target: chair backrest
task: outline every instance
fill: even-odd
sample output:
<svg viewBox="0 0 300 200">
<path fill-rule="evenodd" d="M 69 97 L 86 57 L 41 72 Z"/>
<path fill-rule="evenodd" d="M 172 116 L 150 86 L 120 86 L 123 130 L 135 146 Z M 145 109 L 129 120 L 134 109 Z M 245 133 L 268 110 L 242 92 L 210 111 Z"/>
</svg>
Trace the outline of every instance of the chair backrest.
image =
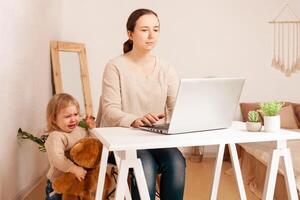
<svg viewBox="0 0 300 200">
<path fill-rule="evenodd" d="M 102 102 L 102 97 L 100 94 L 99 102 L 99 106 L 97 115 L 96 120 L 96 127 L 100 127 L 101 123 L 102 112 L 103 110 L 102 105 L 103 107 Z"/>
</svg>

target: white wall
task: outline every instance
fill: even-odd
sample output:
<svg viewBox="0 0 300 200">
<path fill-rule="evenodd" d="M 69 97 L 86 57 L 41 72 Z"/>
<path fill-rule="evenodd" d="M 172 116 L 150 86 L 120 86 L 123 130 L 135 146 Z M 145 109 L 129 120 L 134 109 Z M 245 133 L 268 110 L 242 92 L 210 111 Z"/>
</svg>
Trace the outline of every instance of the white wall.
<svg viewBox="0 0 300 200">
<path fill-rule="evenodd" d="M 190 0 L 186 1 L 176 0 L 155 1 L 143 0 L 133 0 L 129 1 L 117 0 L 105 1 L 87 0 L 84 4 L 79 0 L 63 0 L 63 18 L 62 40 L 81 42 L 86 44 L 92 96 L 94 107 L 94 112 L 97 113 L 98 99 L 101 93 L 101 81 L 103 69 L 108 60 L 122 53 L 122 44 L 127 39 L 125 26 L 128 15 L 135 9 L 143 7 L 153 9 L 158 13 L 161 24 L 161 33 L 160 42 L 156 49 L 157 54 L 171 61 L 175 66 L 181 77 L 226 76 L 241 76 L 247 78 L 241 98 L 241 102 L 262 101 L 275 99 L 300 102 L 300 96 L 298 86 L 300 82 L 300 72 L 287 77 L 270 66 L 273 54 L 273 26 L 267 22 L 274 19 L 287 2 L 294 11 L 300 16 L 300 0 L 286 0 L 212 0 L 208 1 L 200 0 Z M 211 147 L 205 147 L 206 151 L 210 152 Z"/>
<path fill-rule="evenodd" d="M 273 55 L 273 26 L 267 22 L 274 19 L 287 1 L 281 0 L 228 0 L 224 1 L 216 0 L 207 1 L 201 0 L 192 0 L 186 1 L 176 0 L 158 1 L 138 0 L 124 1 L 120 0 L 104 1 L 88 0 L 84 4 L 79 0 L 63 0 L 63 23 L 62 40 L 82 42 L 86 44 L 94 107 L 94 111 L 97 112 L 103 68 L 109 59 L 122 53 L 122 43 L 127 39 L 125 26 L 128 15 L 136 8 L 144 7 L 153 9 L 158 13 L 161 23 L 161 33 L 160 42 L 156 49 L 157 54 L 171 61 L 175 66 L 181 77 L 226 76 L 242 76 L 248 78 L 240 101 L 260 101 L 273 99 L 286 100 L 300 102 L 299 91 L 296 86 L 300 84 L 300 71 L 288 78 L 278 71 L 270 67 L 271 60 Z M 289 5 L 300 17 L 300 1 L 290 0 Z"/>
<path fill-rule="evenodd" d="M 173 62 L 181 77 L 224 76 L 242 76 L 248 78 L 240 101 L 260 101 L 272 99 L 279 99 L 300 102 L 300 97 L 298 87 L 300 80 L 300 72 L 294 74 L 289 79 L 269 66 L 273 55 L 272 45 L 273 37 L 272 26 L 267 22 L 274 18 L 287 1 L 281 0 L 213 0 L 209 1 L 199 0 L 188 1 L 174 0 L 157 1 L 143 0 L 133 0 L 129 1 L 119 0 L 104 1 L 96 0 L 62 0 L 29 0 L 25 1 L 12 0 L 8 1 L 0 1 L 0 67 L 1 93 L 0 103 L 2 106 L 0 120 L 2 127 L 0 138 L 0 199 L 10 200 L 18 198 L 43 175 L 47 167 L 47 158 L 36 149 L 36 145 L 29 142 L 18 142 L 16 138 L 17 129 L 21 127 L 25 130 L 36 133 L 42 130 L 45 126 L 45 107 L 51 95 L 49 40 L 62 40 L 86 43 L 94 107 L 95 114 L 98 107 L 98 101 L 101 91 L 101 80 L 104 67 L 108 60 L 122 53 L 122 44 L 126 39 L 125 24 L 128 16 L 134 9 L 142 7 L 154 9 L 159 15 L 161 23 L 161 40 L 156 50 L 157 54 Z M 289 4 L 300 17 L 300 2 L 296 0 L 290 0 Z"/>
<path fill-rule="evenodd" d="M 38 152 L 37 145 L 30 142 L 21 142 L 17 140 L 17 130 L 20 127 L 29 132 L 36 133 L 40 132 L 45 126 L 45 109 L 48 101 L 52 94 L 50 71 L 50 60 L 49 41 L 59 39 L 61 23 L 61 2 L 58 0 L 27 0 L 25 1 L 13 0 L 7 1 L 0 1 L 0 75 L 1 85 L 0 102 L 1 108 L 0 120 L 1 124 L 0 145 L 0 199 L 5 200 L 19 199 L 38 181 L 40 176 L 45 176 L 48 165 L 46 154 Z"/>
</svg>

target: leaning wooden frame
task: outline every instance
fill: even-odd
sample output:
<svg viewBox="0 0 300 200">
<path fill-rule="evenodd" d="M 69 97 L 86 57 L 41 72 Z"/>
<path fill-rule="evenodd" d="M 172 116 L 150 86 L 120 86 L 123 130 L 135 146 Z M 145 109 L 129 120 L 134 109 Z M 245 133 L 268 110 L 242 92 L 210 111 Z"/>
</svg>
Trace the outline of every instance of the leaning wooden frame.
<svg viewBox="0 0 300 200">
<path fill-rule="evenodd" d="M 88 69 L 87 66 L 86 49 L 84 44 L 80 43 L 69 42 L 57 41 L 52 41 L 50 42 L 51 52 L 51 56 L 52 68 L 55 94 L 66 92 L 63 88 L 60 61 L 59 56 L 59 52 L 63 51 L 64 52 L 73 52 L 78 53 L 79 57 L 80 67 L 80 75 L 82 83 L 82 88 L 84 100 L 85 113 L 88 115 L 93 115 L 92 101 L 91 96 L 89 77 Z"/>
</svg>

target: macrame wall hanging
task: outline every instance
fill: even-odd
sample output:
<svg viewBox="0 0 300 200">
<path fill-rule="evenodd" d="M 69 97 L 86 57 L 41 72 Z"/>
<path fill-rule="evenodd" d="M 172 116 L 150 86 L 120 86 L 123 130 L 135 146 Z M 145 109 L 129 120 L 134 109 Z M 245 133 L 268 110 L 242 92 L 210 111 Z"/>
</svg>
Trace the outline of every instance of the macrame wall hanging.
<svg viewBox="0 0 300 200">
<path fill-rule="evenodd" d="M 274 32 L 274 42 L 273 57 L 271 65 L 275 68 L 279 70 L 287 76 L 291 76 L 291 74 L 297 72 L 295 71 L 300 70 L 300 21 L 294 11 L 290 8 L 288 4 L 283 8 L 273 21 L 269 22 L 269 23 L 273 24 Z M 284 16 L 282 15 L 287 13 L 289 18 L 285 19 L 280 19 Z"/>
</svg>

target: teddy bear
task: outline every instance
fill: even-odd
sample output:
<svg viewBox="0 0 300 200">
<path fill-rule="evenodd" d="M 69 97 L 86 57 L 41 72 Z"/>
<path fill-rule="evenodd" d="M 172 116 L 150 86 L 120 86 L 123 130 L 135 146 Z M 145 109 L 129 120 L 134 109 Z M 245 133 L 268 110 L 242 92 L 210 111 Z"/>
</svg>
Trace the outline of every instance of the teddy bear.
<svg viewBox="0 0 300 200">
<path fill-rule="evenodd" d="M 91 200 L 95 199 L 99 170 L 99 166 L 102 150 L 102 143 L 98 139 L 91 137 L 87 137 L 89 138 L 84 138 L 77 142 L 71 149 L 69 153 L 69 157 L 73 162 L 79 166 L 83 167 L 87 172 L 84 180 L 80 181 L 75 177 L 75 175 L 69 172 L 65 173 L 54 180 L 53 185 L 53 189 L 57 192 L 62 194 L 62 200 Z M 110 179 L 106 173 L 106 178 L 104 189 L 104 195 L 107 189 L 111 186 Z"/>
</svg>

